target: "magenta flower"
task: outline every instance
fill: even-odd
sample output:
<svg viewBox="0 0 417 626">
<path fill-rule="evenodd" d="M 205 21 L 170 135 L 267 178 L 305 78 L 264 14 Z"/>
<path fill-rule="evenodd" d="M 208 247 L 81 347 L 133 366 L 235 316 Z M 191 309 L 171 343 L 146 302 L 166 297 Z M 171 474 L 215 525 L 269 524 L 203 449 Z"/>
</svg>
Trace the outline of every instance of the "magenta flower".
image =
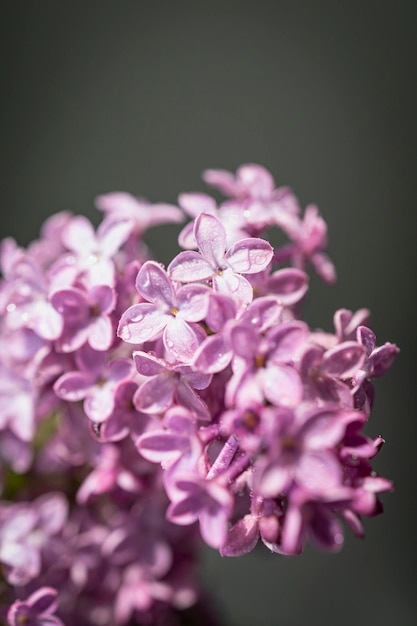
<svg viewBox="0 0 417 626">
<path fill-rule="evenodd" d="M 137 198 L 130 194 L 125 192 L 112 192 L 103 195 L 97 196 L 95 200 L 96 206 L 106 214 L 106 220 L 110 222 L 118 222 L 121 220 L 132 222 L 133 226 L 132 230 L 136 235 L 140 235 L 151 227 L 160 224 L 168 223 L 172 222 L 177 223 L 183 221 L 184 217 L 181 211 L 176 206 L 165 203 L 151 203 L 142 198 Z"/>
<path fill-rule="evenodd" d="M 11 606 L 7 614 L 8 626 L 65 626 L 59 618 L 52 614 L 56 611 L 58 604 L 57 599 L 58 593 L 55 589 L 48 587 L 42 587 L 34 592 L 24 601 L 17 600 Z"/>
<path fill-rule="evenodd" d="M 3 506 L 0 512 L 0 561 L 4 566 L 6 578 L 10 584 L 20 586 L 26 584 L 40 574 L 42 563 L 42 551 L 48 544 L 52 537 L 61 530 L 66 520 L 68 512 L 68 505 L 65 496 L 58 492 L 50 492 L 30 503 L 20 503 Z"/>
<path fill-rule="evenodd" d="M 303 220 L 294 219 L 286 224 L 284 229 L 293 241 L 293 243 L 289 244 L 278 251 L 275 257 L 277 262 L 284 262 L 290 260 L 295 267 L 301 269 L 305 269 L 307 265 L 311 263 L 319 276 L 329 284 L 333 284 L 336 279 L 336 272 L 332 262 L 325 251 L 327 244 L 327 225 L 323 219 L 319 214 L 318 208 L 314 205 L 310 205 L 306 208 Z"/>
<path fill-rule="evenodd" d="M 135 351 L 133 355 L 137 371 L 144 376 L 150 378 L 141 384 L 134 397 L 134 404 L 139 411 L 152 414 L 163 413 L 175 403 L 184 407 L 196 415 L 198 419 L 208 420 L 210 416 L 206 405 L 193 389 L 205 389 L 210 384 L 212 375 L 193 371 L 191 367 L 186 365 L 172 365 L 167 362 L 141 351 Z"/>
<path fill-rule="evenodd" d="M 144 264 L 138 274 L 136 281 L 136 287 L 140 294 L 147 302 L 136 304 L 128 308 L 123 314 L 119 323 L 118 334 L 124 341 L 139 344 L 155 339 L 162 334 L 164 346 L 168 353 L 184 362 L 189 362 L 200 344 L 206 335 L 201 327 L 194 323 L 205 318 L 209 289 L 202 285 L 188 285 L 181 288 L 177 291 L 168 275 L 157 263 L 150 261 Z"/>
<path fill-rule="evenodd" d="M 104 284 L 93 286 L 88 292 L 74 287 L 55 291 L 51 296 L 51 303 L 56 311 L 62 316 L 64 323 L 63 331 L 57 343 L 58 347 L 64 352 L 73 352 L 87 342 L 95 350 L 104 351 L 109 349 L 114 340 L 114 332 L 110 315 L 114 309 L 116 302 L 116 296 L 114 291 L 110 286 Z"/>
<path fill-rule="evenodd" d="M 189 525 L 199 520 L 201 535 L 208 545 L 215 548 L 219 548 L 223 545 L 227 534 L 228 520 L 232 511 L 234 499 L 229 490 L 218 481 L 214 480 L 204 480 L 191 475 L 185 474 L 174 479 L 176 491 L 180 498 L 170 505 L 167 512 L 168 520 L 180 525 Z"/>
<path fill-rule="evenodd" d="M 271 451 L 267 461 L 258 465 L 258 492 L 265 497 L 275 497 L 287 490 L 295 483 L 311 494 L 325 495 L 329 489 L 334 490 L 342 486 L 342 469 L 334 451 L 343 438 L 348 424 L 356 421 L 363 422 L 365 418 L 355 411 L 343 411 L 337 406 L 316 407 L 302 404 L 293 411 L 283 410 L 277 415 L 276 428 Z"/>
<path fill-rule="evenodd" d="M 63 243 L 75 256 L 76 263 L 75 268 L 83 277 L 89 286 L 106 284 L 114 287 L 115 279 L 115 266 L 114 257 L 129 236 L 132 230 L 132 222 L 128 219 L 106 220 L 101 223 L 96 234 L 90 221 L 81 215 L 72 218 L 64 228 L 62 234 Z"/>
<path fill-rule="evenodd" d="M 80 370 L 67 372 L 58 378 L 54 385 L 54 391 L 59 398 L 69 402 L 84 400 L 84 409 L 88 417 L 94 422 L 100 423 L 111 415 L 115 407 L 115 395 L 120 384 L 125 381 L 131 379 L 134 370 L 132 362 L 126 359 L 116 359 L 110 363 L 106 363 L 106 355 L 102 352 L 96 352 L 84 346 L 75 357 Z"/>
<path fill-rule="evenodd" d="M 272 258 L 273 250 L 269 243 L 264 240 L 255 238 L 247 238 L 239 241 L 226 250 L 226 232 L 222 223 L 214 216 L 203 212 L 195 221 L 194 234 L 200 253 L 192 251 L 186 251 L 178 254 L 168 267 L 168 272 L 173 280 L 183 282 L 203 281 L 211 280 L 214 290 L 231 295 L 241 304 L 248 304 L 252 301 L 253 295 L 252 287 L 249 282 L 242 274 L 251 274 L 259 272 L 266 268 Z"/>
</svg>

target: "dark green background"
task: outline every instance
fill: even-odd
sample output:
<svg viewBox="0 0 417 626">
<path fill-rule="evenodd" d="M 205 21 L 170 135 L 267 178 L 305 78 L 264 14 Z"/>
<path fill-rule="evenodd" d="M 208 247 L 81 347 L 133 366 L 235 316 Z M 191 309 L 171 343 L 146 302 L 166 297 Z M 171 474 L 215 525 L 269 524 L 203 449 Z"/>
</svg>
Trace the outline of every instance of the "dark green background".
<svg viewBox="0 0 417 626">
<path fill-rule="evenodd" d="M 390 374 L 377 384 L 377 400 L 368 433 L 385 435 L 387 443 L 376 463 L 378 471 L 396 481 L 396 492 L 385 496 L 386 514 L 367 523 L 365 542 L 348 536 L 343 552 L 335 557 L 309 549 L 301 558 L 287 559 L 269 554 L 266 548 L 245 559 L 222 559 L 210 550 L 203 555 L 203 571 L 225 626 L 389 625 L 413 626 L 416 620 L 415 451 L 416 328 L 415 315 L 416 253 L 416 112 L 417 6 L 415 2 L 338 1 L 206 2 L 16 0 L 2 3 L 1 27 L 2 93 L 1 103 L 2 171 L 0 236 L 13 235 L 23 244 L 35 237 L 43 218 L 63 208 L 99 219 L 92 206 L 95 195 L 121 189 L 159 201 L 175 202 L 178 192 L 204 190 L 199 173 L 208 166 L 234 169 L 243 162 L 259 162 L 271 170 L 279 184 L 292 185 L 304 203 L 317 202 L 329 226 L 330 252 L 339 271 L 338 285 L 330 289 L 313 280 L 307 319 L 314 325 L 330 329 L 334 309 L 369 307 L 379 342 L 395 341 L 402 353 Z M 175 252 L 172 228 L 149 237 L 156 253 L 166 263 Z"/>
</svg>

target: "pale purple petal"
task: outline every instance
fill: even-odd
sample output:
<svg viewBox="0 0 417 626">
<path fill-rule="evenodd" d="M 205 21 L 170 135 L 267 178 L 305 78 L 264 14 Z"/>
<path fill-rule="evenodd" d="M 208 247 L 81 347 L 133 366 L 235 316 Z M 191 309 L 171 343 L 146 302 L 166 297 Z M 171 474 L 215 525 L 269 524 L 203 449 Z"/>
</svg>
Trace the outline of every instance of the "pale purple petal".
<svg viewBox="0 0 417 626">
<path fill-rule="evenodd" d="M 311 450 L 319 450 L 325 448 L 331 448 L 337 445 L 342 439 L 345 434 L 348 424 L 360 420 L 365 421 L 365 416 L 356 411 L 343 411 L 338 407 L 333 408 L 324 406 L 325 407 L 315 408 L 309 413 L 308 418 L 300 430 L 300 436 L 303 440 L 306 447 Z"/>
<path fill-rule="evenodd" d="M 253 297 L 253 288 L 249 281 L 245 277 L 235 273 L 229 268 L 228 268 L 219 275 L 217 274 L 213 276 L 213 289 L 219 292 L 234 298 L 240 306 L 245 306 L 251 304 Z"/>
<path fill-rule="evenodd" d="M 226 232 L 224 227 L 218 218 L 213 215 L 207 213 L 203 213 L 196 218 L 194 229 L 194 236 L 201 253 L 205 258 L 215 266 L 219 266 L 222 264 L 226 249 Z"/>
<path fill-rule="evenodd" d="M 239 188 L 232 173 L 228 171 L 220 169 L 208 169 L 204 171 L 202 176 L 204 181 L 208 184 L 215 187 L 225 194 L 232 196 L 237 195 Z"/>
<path fill-rule="evenodd" d="M 89 377 L 86 373 L 76 372 L 69 372 L 64 374 L 58 379 L 54 385 L 54 391 L 58 397 L 71 402 L 78 401 L 85 398 L 90 391 L 95 381 L 95 377 Z"/>
<path fill-rule="evenodd" d="M 144 382 L 135 394 L 133 400 L 135 408 L 140 411 L 151 414 L 160 413 L 164 412 L 172 403 L 175 389 L 175 382 L 172 376 L 161 374 L 157 376 L 153 376 Z"/>
<path fill-rule="evenodd" d="M 264 296 L 265 297 L 260 297 L 253 300 L 247 310 L 243 314 L 239 320 L 250 323 L 261 331 L 263 331 L 278 323 L 282 309 L 274 297 Z"/>
<path fill-rule="evenodd" d="M 363 364 L 365 359 L 365 351 L 362 345 L 352 341 L 346 341 L 327 351 L 324 355 L 321 363 L 320 370 L 327 375 L 342 378 L 352 377 Z"/>
<path fill-rule="evenodd" d="M 117 335 L 124 341 L 129 343 L 140 344 L 158 337 L 166 325 L 169 316 L 161 312 L 154 304 L 146 303 L 142 303 L 130 306 L 122 315 L 120 319 L 117 331 Z"/>
<path fill-rule="evenodd" d="M 172 354 L 177 359 L 183 362 L 190 362 L 194 356 L 196 351 L 206 336 L 202 328 L 196 325 L 192 325 L 182 320 L 180 316 L 176 316 L 169 319 L 163 334 L 163 339 L 164 345 L 168 352 Z"/>
<path fill-rule="evenodd" d="M 310 493 L 320 495 L 337 488 L 342 485 L 342 473 L 340 465 L 331 451 L 319 451 L 305 452 L 299 460 L 295 469 L 295 477 L 298 483 Z"/>
<path fill-rule="evenodd" d="M 246 274 L 250 274 L 259 272 L 265 269 L 273 258 L 273 248 L 267 241 L 257 238 L 247 238 L 239 241 L 230 248 L 227 253 L 225 259 L 234 272 Z"/>
<path fill-rule="evenodd" d="M 181 193 L 178 198 L 178 202 L 180 206 L 190 217 L 195 218 L 200 214 L 204 212 L 205 213 L 216 214 L 217 206 L 215 200 L 207 194 L 203 193 Z"/>
<path fill-rule="evenodd" d="M 97 237 L 100 243 L 100 251 L 108 257 L 112 257 L 120 248 L 127 239 L 132 231 L 132 222 L 128 219 L 115 219 L 105 219 L 99 226 L 97 232 Z"/>
<path fill-rule="evenodd" d="M 104 351 L 110 348 L 114 340 L 114 330 L 110 318 L 106 317 L 97 317 L 90 325 L 88 336 L 88 342 L 93 349 L 99 351 Z"/>
<path fill-rule="evenodd" d="M 187 285 L 179 289 L 177 296 L 177 307 L 179 311 L 178 315 L 188 322 L 197 322 L 202 320 L 206 315 L 209 298 L 212 294 L 212 291 L 207 287 L 203 285 L 196 285 Z"/>
<path fill-rule="evenodd" d="M 278 297 L 279 303 L 285 306 L 290 306 L 300 301 L 307 291 L 308 289 L 308 277 L 306 273 L 301 270 L 294 268 L 283 268 L 271 275 L 268 284 L 269 293 L 273 293 Z"/>
<path fill-rule="evenodd" d="M 160 463 L 168 461 L 173 461 L 177 458 L 190 447 L 190 441 L 188 436 L 170 433 L 166 431 L 157 430 L 152 432 L 141 435 L 136 442 L 136 446 L 140 454 L 149 461 L 155 463 Z"/>
<path fill-rule="evenodd" d="M 205 280 L 209 279 L 217 269 L 205 259 L 197 252 L 191 250 L 183 252 L 177 255 L 169 265 L 167 270 L 172 280 L 180 282 L 189 282 Z"/>
<path fill-rule="evenodd" d="M 158 263 L 151 261 L 147 261 L 139 271 L 136 281 L 136 287 L 139 292 L 145 299 L 154 304 L 163 305 L 169 310 L 173 305 L 174 299 L 174 289 L 170 279 L 164 269 Z"/>
<path fill-rule="evenodd" d="M 44 531 L 49 535 L 53 535 L 59 532 L 63 527 L 68 515 L 68 503 L 64 495 L 60 493 L 50 492 L 38 498 L 35 502 L 37 512 L 39 516 L 39 524 Z"/>
<path fill-rule="evenodd" d="M 251 552 L 257 545 L 259 538 L 259 523 L 255 516 L 251 515 L 246 515 L 236 523 L 229 531 L 225 541 L 221 546 L 220 553 L 223 556 L 242 556 Z"/>
<path fill-rule="evenodd" d="M 222 330 L 228 320 L 235 318 L 237 311 L 236 303 L 233 298 L 227 295 L 211 292 L 208 299 L 208 304 L 206 320 L 209 327 L 212 331 L 217 332 Z"/>
<path fill-rule="evenodd" d="M 233 356 L 233 352 L 230 346 L 230 342 L 226 340 L 223 334 L 218 333 L 207 338 L 196 351 L 192 363 L 193 367 L 202 372 L 213 374 L 224 370 L 230 362 Z"/>
<path fill-rule="evenodd" d="M 96 285 L 92 287 L 89 294 L 91 299 L 99 309 L 101 313 L 105 313 L 107 314 L 112 312 L 115 306 L 116 302 L 116 294 L 113 288 L 106 284 Z"/>
<path fill-rule="evenodd" d="M 260 370 L 260 374 L 262 382 L 262 388 L 266 398 L 270 402 L 279 406 L 284 406 L 295 407 L 303 400 L 303 385 L 300 377 L 297 371 L 292 367 L 283 365 L 279 366 L 274 366 L 270 366 Z"/>
<path fill-rule="evenodd" d="M 273 362 L 280 363 L 290 363 L 297 360 L 301 349 L 306 343 L 309 337 L 309 330 L 306 324 L 300 321 L 296 321 L 282 324 L 278 326 L 268 334 L 268 343 L 270 347 L 269 357 Z"/>
<path fill-rule="evenodd" d="M 268 498 L 275 498 L 290 485 L 293 475 L 293 468 L 292 464 L 287 464 L 278 460 L 266 467 L 259 478 L 258 488 L 261 495 Z"/>
<path fill-rule="evenodd" d="M 97 386 L 93 388 L 84 401 L 84 409 L 87 416 L 95 423 L 100 423 L 106 419 L 112 412 L 114 408 L 114 391 L 111 385 L 105 384 L 101 387 Z"/>
<path fill-rule="evenodd" d="M 85 217 L 81 216 L 77 216 L 72 218 L 64 228 L 62 232 L 62 239 L 64 244 L 68 249 L 77 253 L 85 257 L 90 252 L 94 251 L 97 244 L 94 229 L 90 221 Z"/>
<path fill-rule="evenodd" d="M 152 355 L 142 351 L 134 351 L 133 356 L 134 360 L 137 371 L 144 376 L 155 376 L 164 372 L 166 368 L 162 362 L 158 359 Z"/>
<path fill-rule="evenodd" d="M 201 399 L 196 392 L 194 392 L 190 385 L 185 380 L 180 380 L 176 389 L 176 398 L 179 404 L 180 404 L 196 415 L 198 419 L 204 420 L 208 420 L 211 418 L 207 405 Z"/>
</svg>

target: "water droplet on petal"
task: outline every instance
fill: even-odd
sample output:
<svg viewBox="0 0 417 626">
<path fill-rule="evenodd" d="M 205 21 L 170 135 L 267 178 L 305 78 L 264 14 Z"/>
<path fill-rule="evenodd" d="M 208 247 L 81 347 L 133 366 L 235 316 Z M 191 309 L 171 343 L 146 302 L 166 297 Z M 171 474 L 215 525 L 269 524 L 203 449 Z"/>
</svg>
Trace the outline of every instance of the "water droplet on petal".
<svg viewBox="0 0 417 626">
<path fill-rule="evenodd" d="M 16 305 L 13 303 L 9 303 L 6 308 L 8 313 L 14 312 L 16 309 Z"/>
<path fill-rule="evenodd" d="M 144 315 L 142 314 L 138 314 L 138 315 L 132 318 L 131 321 L 134 323 L 139 323 L 144 320 Z"/>
</svg>

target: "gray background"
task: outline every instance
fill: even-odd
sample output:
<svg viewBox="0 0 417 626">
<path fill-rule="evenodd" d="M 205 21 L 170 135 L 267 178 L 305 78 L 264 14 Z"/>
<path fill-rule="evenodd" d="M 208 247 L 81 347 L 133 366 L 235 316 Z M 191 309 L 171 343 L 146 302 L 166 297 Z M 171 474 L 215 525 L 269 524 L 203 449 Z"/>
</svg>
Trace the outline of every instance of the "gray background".
<svg viewBox="0 0 417 626">
<path fill-rule="evenodd" d="M 330 252 L 338 268 L 338 285 L 328 289 L 313 279 L 307 314 L 310 323 L 330 330 L 334 309 L 369 307 L 379 342 L 395 341 L 402 352 L 390 374 L 377 384 L 377 401 L 368 434 L 382 433 L 388 442 L 375 464 L 380 472 L 396 481 L 395 493 L 384 496 L 386 513 L 366 524 L 366 541 L 348 537 L 342 554 L 325 555 L 309 547 L 301 558 L 287 559 L 269 554 L 265 548 L 243 559 L 223 559 L 207 549 L 202 560 L 202 571 L 214 596 L 221 622 L 228 626 L 302 626 L 310 624 L 409 626 L 416 623 L 415 452 L 415 344 L 416 193 L 413 177 L 416 159 L 416 3 L 409 1 L 384 2 L 369 1 L 183 2 L 16 0 L 2 3 L 1 198 L 0 236 L 14 235 L 23 245 L 35 237 L 43 218 L 64 208 L 99 220 L 92 203 L 96 194 L 122 189 L 159 201 L 175 202 L 178 192 L 204 190 L 199 173 L 206 167 L 234 169 L 243 162 L 259 162 L 271 170 L 279 184 L 291 184 L 303 203 L 317 202 L 329 226 Z M 156 255 L 166 263 L 175 252 L 172 227 L 149 236 Z"/>
</svg>

